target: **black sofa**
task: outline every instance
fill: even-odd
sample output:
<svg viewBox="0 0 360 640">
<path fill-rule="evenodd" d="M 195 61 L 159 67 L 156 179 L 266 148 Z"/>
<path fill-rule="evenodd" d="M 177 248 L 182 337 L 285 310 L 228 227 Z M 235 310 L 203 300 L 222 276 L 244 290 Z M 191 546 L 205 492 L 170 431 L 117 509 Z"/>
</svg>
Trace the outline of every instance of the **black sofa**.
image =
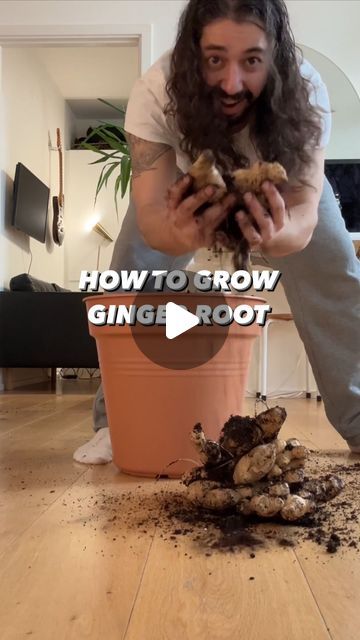
<svg viewBox="0 0 360 640">
<path fill-rule="evenodd" d="M 66 291 L 55 285 L 48 285 L 51 289 L 46 292 L 45 287 L 31 290 L 16 290 L 0 292 L 0 367 L 38 367 L 52 369 L 51 381 L 53 390 L 56 384 L 56 368 L 95 368 L 99 366 L 95 340 L 89 335 L 86 308 L 83 298 L 96 294 Z M 31 284 L 41 282 L 30 278 Z"/>
</svg>

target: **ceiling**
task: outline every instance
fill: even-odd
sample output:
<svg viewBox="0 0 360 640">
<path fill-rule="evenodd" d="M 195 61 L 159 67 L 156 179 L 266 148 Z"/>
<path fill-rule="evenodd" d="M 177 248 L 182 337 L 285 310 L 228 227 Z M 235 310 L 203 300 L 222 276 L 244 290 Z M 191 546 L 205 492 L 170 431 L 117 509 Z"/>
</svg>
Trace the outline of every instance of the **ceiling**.
<svg viewBox="0 0 360 640">
<path fill-rule="evenodd" d="M 105 99 L 118 106 L 126 105 L 133 83 L 139 75 L 139 50 L 136 42 L 115 46 L 90 46 L 36 47 L 34 51 L 61 94 L 68 103 L 77 118 L 114 118 L 114 111 L 109 107 L 99 102 L 98 98 Z"/>
</svg>

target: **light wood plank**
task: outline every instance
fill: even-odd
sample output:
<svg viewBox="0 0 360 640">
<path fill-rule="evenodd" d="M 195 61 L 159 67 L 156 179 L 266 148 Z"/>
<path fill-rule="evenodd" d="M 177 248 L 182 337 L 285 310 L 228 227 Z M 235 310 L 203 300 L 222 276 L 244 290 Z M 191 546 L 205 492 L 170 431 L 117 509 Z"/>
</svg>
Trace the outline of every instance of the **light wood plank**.
<svg viewBox="0 0 360 640">
<path fill-rule="evenodd" d="M 123 537 L 118 530 L 114 535 L 114 524 L 108 522 L 111 510 L 105 509 L 100 492 L 98 500 L 96 487 L 109 487 L 105 499 L 109 498 L 110 490 L 114 496 L 120 496 L 123 490 L 137 485 L 139 481 L 119 474 L 111 464 L 99 469 L 89 469 L 71 489 L 14 542 L 11 554 L 2 559 L 0 567 L 0 582 L 2 597 L 0 601 L 0 624 L 2 640 L 15 640 L 32 635 L 40 640 L 73 640 L 106 638 L 110 640 L 118 640 L 123 638 L 147 558 L 151 541 L 151 529 L 146 537 L 136 530 L 128 531 Z M 144 492 L 153 490 L 153 481 L 143 481 Z"/>
<path fill-rule="evenodd" d="M 24 392 L 5 391 L 0 393 L 0 407 L 12 405 L 22 407 L 34 405 L 44 401 L 48 398 L 48 394 Z"/>
<path fill-rule="evenodd" d="M 64 397 L 63 401 L 58 397 L 54 396 L 53 400 L 46 396 L 41 402 L 19 405 L 12 403 L 4 408 L 0 408 L 0 442 L 2 436 L 12 431 L 26 427 L 38 420 L 47 418 L 57 413 L 71 410 L 75 413 L 82 411 L 88 415 L 91 411 L 92 405 L 92 399 L 86 399 L 82 396 Z"/>
<path fill-rule="evenodd" d="M 91 433 L 91 419 L 82 399 L 75 407 L 66 408 L 62 411 L 57 411 L 19 427 L 3 435 L 0 441 L 2 445 L 0 452 L 0 472 L 2 491 L 0 502 L 0 529 L 1 555 L 6 554 L 16 538 L 35 520 L 80 476 L 86 471 L 87 467 L 74 463 L 72 459 L 72 454 L 77 442 L 83 442 Z"/>
<path fill-rule="evenodd" d="M 213 553 L 210 558 L 191 549 L 185 540 L 175 549 L 156 535 L 153 543 L 137 600 L 126 635 L 124 640 L 138 640 L 143 637 L 149 640 L 182 640 L 186 638 L 193 640 L 221 640 L 239 638 L 263 638 L 267 640 L 329 640 L 329 634 L 292 550 L 274 549 L 269 552 L 257 551 L 255 559 L 250 558 L 248 550 L 233 554 Z M 191 559 L 183 554 L 190 551 Z"/>
<path fill-rule="evenodd" d="M 330 555 L 322 549 L 315 550 L 309 541 L 302 543 L 295 551 L 305 576 L 329 629 L 331 635 L 334 640 L 358 640 L 360 619 L 358 607 L 360 595 L 360 545 L 358 550 L 346 547 L 346 539 L 360 541 L 360 518 L 347 520 L 348 513 L 354 511 L 359 514 L 359 496 L 355 493 L 359 484 L 357 469 L 352 472 L 343 474 L 345 482 L 345 488 L 343 494 L 338 498 L 339 506 L 331 509 L 330 531 L 333 530 L 340 535 L 343 543 L 335 555 Z M 349 468 L 360 458 L 343 451 L 325 452 L 319 455 L 319 472 L 327 471 L 329 466 L 344 465 Z M 341 504 L 343 500 L 351 506 L 344 510 Z M 345 524 L 345 531 L 342 530 Z"/>
<path fill-rule="evenodd" d="M 339 552 L 334 556 L 330 556 L 324 552 L 314 553 L 313 546 L 309 543 L 305 543 L 295 552 L 321 612 L 325 620 L 331 636 L 335 640 L 359 640 L 359 631 L 360 621 L 359 610 L 360 588 L 360 564 L 359 553 L 349 549 L 344 553 Z"/>
</svg>

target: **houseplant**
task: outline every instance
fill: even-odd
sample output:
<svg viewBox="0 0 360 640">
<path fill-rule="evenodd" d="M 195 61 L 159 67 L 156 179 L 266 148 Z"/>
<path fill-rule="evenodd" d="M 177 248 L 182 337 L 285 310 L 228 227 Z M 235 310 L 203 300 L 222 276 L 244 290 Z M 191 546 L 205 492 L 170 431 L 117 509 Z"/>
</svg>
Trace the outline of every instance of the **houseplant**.
<svg viewBox="0 0 360 640">
<path fill-rule="evenodd" d="M 127 191 L 131 174 L 131 162 L 129 146 L 126 140 L 125 131 L 122 125 L 100 120 L 100 125 L 93 129 L 81 143 L 80 148 L 90 150 L 100 155 L 100 158 L 89 164 L 103 164 L 96 187 L 95 200 L 95 204 L 99 193 L 104 186 L 107 187 L 108 181 L 110 177 L 114 172 L 118 174 L 115 181 L 114 192 L 114 199 L 117 216 L 118 214 L 118 194 L 120 189 L 121 198 L 124 197 Z M 116 110 L 120 115 L 120 119 L 123 123 L 125 113 L 124 109 L 118 107 L 103 99 L 98 100 Z"/>
</svg>

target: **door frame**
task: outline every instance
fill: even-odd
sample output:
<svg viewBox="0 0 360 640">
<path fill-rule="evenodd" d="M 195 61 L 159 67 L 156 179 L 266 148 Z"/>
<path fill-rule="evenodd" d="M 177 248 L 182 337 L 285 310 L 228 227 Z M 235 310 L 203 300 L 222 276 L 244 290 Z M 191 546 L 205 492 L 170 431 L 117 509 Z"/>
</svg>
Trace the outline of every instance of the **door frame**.
<svg viewBox="0 0 360 640">
<path fill-rule="evenodd" d="M 127 45 L 137 43 L 139 47 L 139 74 L 142 75 L 151 65 L 153 61 L 153 24 L 114 24 L 110 25 L 0 25 L 0 47 L 29 46 L 39 47 L 52 45 L 61 46 L 88 46 Z"/>
</svg>

